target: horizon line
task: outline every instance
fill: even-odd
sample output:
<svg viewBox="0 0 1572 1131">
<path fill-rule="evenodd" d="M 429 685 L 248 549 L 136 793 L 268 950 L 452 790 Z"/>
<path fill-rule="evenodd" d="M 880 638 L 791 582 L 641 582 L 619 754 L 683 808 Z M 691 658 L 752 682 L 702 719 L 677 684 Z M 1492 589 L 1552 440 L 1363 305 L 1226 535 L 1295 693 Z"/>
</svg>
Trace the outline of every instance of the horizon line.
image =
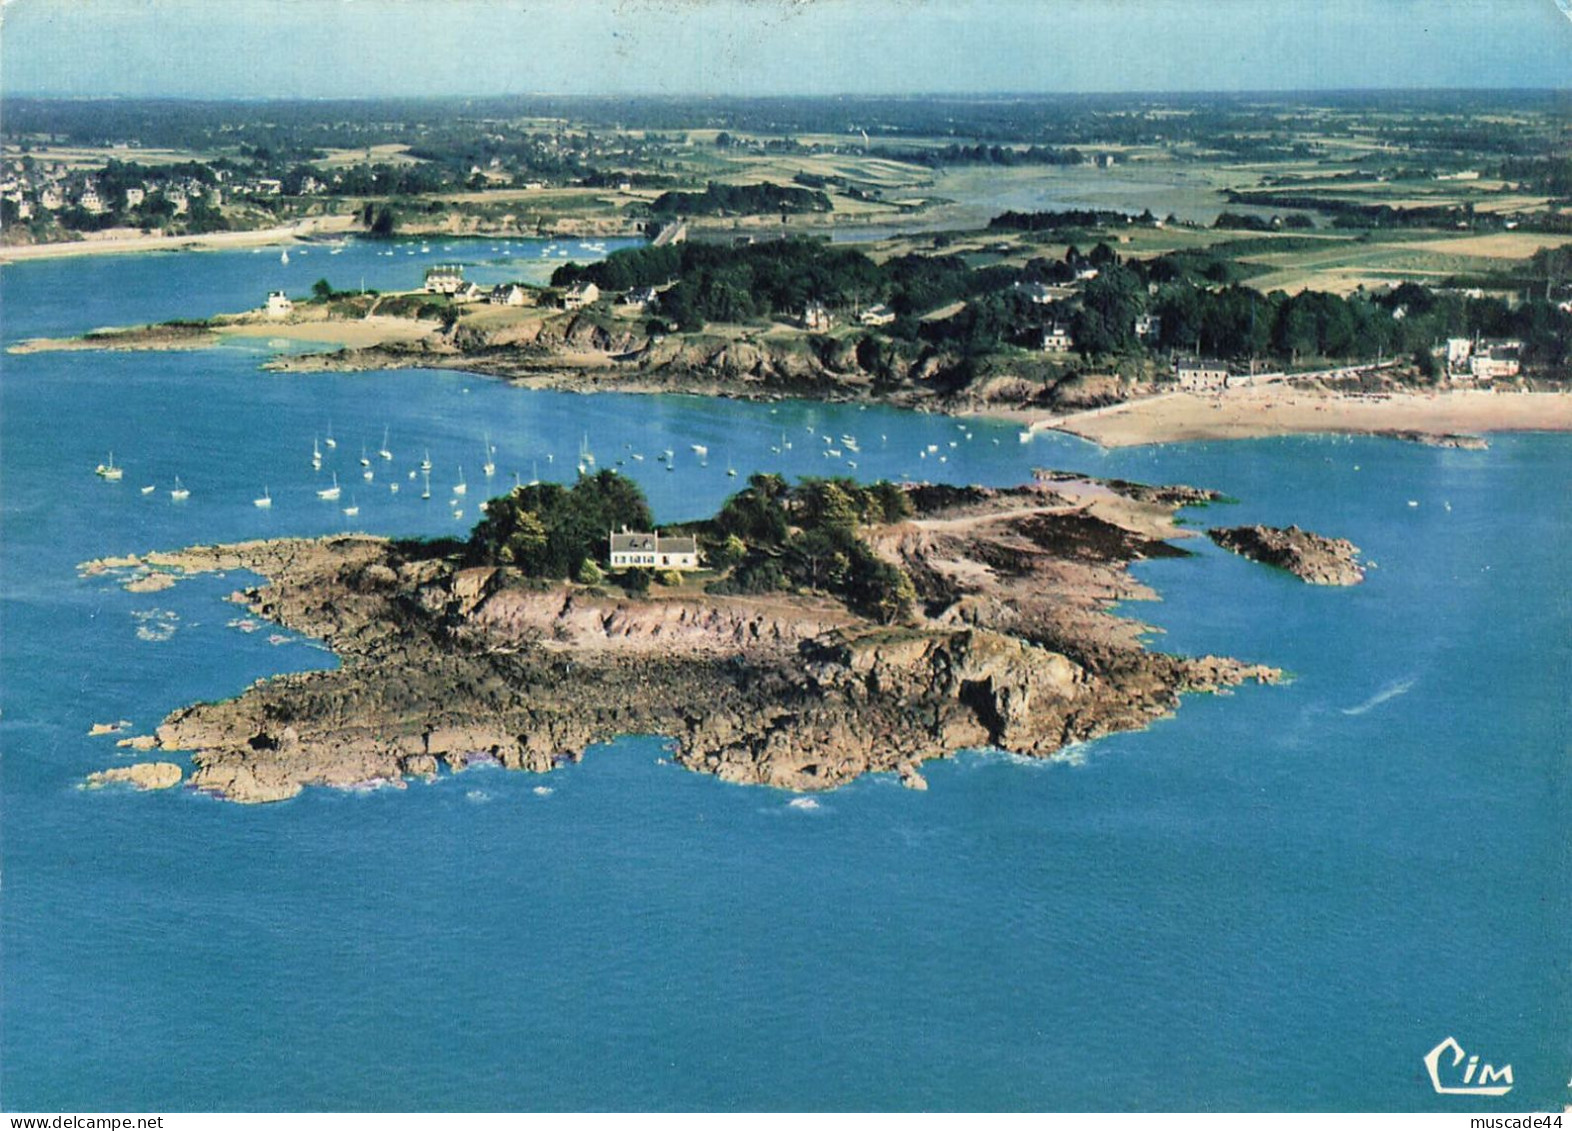
<svg viewBox="0 0 1572 1131">
<path fill-rule="evenodd" d="M 917 100 L 939 98 L 980 99 L 1018 99 L 1194 96 L 1198 97 L 1303 96 L 1339 94 L 1428 93 L 1485 94 L 1572 93 L 1572 86 L 1544 85 L 1504 86 L 1367 86 L 1254 88 L 1197 88 L 1106 90 L 940 90 L 893 92 L 827 92 L 813 93 L 759 92 L 754 93 L 633 91 L 617 92 L 550 91 L 348 95 L 294 95 L 143 93 L 108 92 L 87 94 L 38 91 L 0 91 L 0 100 L 163 102 L 255 104 L 302 102 L 457 102 L 485 99 L 557 98 L 595 100 L 630 99 L 746 101 L 757 99 L 812 100 L 837 99 L 860 100 Z"/>
</svg>

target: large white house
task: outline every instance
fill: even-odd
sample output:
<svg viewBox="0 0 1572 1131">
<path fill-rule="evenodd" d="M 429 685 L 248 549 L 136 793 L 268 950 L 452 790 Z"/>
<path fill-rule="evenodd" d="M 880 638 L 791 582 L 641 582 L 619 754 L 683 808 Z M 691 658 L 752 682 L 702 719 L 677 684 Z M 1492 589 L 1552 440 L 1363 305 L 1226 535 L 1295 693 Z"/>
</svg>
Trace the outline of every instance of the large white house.
<svg viewBox="0 0 1572 1131">
<path fill-rule="evenodd" d="M 465 284 L 462 265 L 436 265 L 426 271 L 424 281 L 424 290 L 429 293 L 439 293 L 451 296 L 458 292 Z"/>
<path fill-rule="evenodd" d="M 574 284 L 563 294 L 562 302 L 565 309 L 580 309 L 597 301 L 600 296 L 600 290 L 595 282 L 583 281 Z"/>
<path fill-rule="evenodd" d="M 1181 389 L 1196 391 L 1216 390 L 1227 387 L 1229 375 L 1228 367 L 1223 361 L 1212 359 L 1184 359 L 1176 362 L 1174 370 L 1176 379 Z"/>
<path fill-rule="evenodd" d="M 609 536 L 609 564 L 612 569 L 643 568 L 685 571 L 700 569 L 696 539 L 692 537 L 661 536 L 658 530 L 652 533 L 623 531 Z"/>
<path fill-rule="evenodd" d="M 282 319 L 287 317 L 294 311 L 292 302 L 285 291 L 274 291 L 269 293 L 265 307 L 266 316 L 271 319 Z"/>
</svg>

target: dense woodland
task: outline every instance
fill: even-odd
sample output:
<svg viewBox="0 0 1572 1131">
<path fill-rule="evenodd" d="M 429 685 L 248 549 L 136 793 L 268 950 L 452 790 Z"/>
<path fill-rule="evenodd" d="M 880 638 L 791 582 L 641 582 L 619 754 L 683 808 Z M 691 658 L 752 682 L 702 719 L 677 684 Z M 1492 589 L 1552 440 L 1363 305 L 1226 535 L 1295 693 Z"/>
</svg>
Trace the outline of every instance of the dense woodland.
<svg viewBox="0 0 1572 1131">
<path fill-rule="evenodd" d="M 1312 359 L 1359 361 L 1425 353 L 1446 337 L 1521 337 L 1527 361 L 1559 368 L 1572 356 L 1572 316 L 1536 294 L 1517 304 L 1409 283 L 1382 294 L 1358 292 L 1347 297 L 1314 291 L 1263 294 L 1247 285 L 1238 256 L 1261 250 L 1260 237 L 1247 237 L 1206 248 L 1126 261 L 1101 240 L 1084 253 L 1073 243 L 1062 256 L 1034 258 L 1024 266 L 972 266 L 958 254 L 909 254 L 878 263 L 855 249 L 795 238 L 739 247 L 694 243 L 622 250 L 591 266 L 565 265 L 552 276 L 556 286 L 588 279 L 612 294 L 636 287 L 661 287 L 658 312 L 677 329 L 694 331 L 708 323 L 798 318 L 811 301 L 848 315 L 879 302 L 887 304 L 899 317 L 881 331 L 904 357 L 929 349 L 972 359 L 1007 348 L 1034 348 L 1044 327 L 1059 324 L 1070 328 L 1082 358 L 1188 354 L 1293 365 Z M 1031 283 L 1065 284 L 1086 266 L 1098 271 L 1070 298 L 1048 303 L 1032 301 Z M 1536 259 L 1548 282 L 1568 279 L 1572 255 Z M 1134 330 L 1142 313 L 1160 317 L 1159 332 L 1144 341 Z M 947 318 L 922 321 L 922 316 L 960 300 L 966 306 Z M 1302 237 L 1272 237 L 1270 247 L 1287 251 Z"/>
<path fill-rule="evenodd" d="M 758 594 L 801 591 L 832 594 L 858 613 L 886 623 L 907 615 L 915 593 L 902 570 L 878 557 L 858 536 L 859 525 L 898 521 L 910 514 L 910 504 L 902 489 L 885 481 L 863 486 L 850 479 L 804 479 L 793 487 L 778 475 L 758 474 L 750 477 L 747 488 L 728 499 L 713 519 L 683 527 L 699 538 L 706 565 L 722 575 L 709 584 L 713 592 Z M 651 530 L 654 520 L 638 484 L 609 470 L 581 477 L 570 488 L 553 482 L 523 487 L 490 501 L 485 519 L 477 524 L 463 550 L 467 563 L 511 567 L 528 577 L 597 583 L 604 578 L 608 532 L 619 529 Z M 613 576 L 614 582 L 640 592 L 650 584 L 649 570 L 632 569 Z"/>
</svg>

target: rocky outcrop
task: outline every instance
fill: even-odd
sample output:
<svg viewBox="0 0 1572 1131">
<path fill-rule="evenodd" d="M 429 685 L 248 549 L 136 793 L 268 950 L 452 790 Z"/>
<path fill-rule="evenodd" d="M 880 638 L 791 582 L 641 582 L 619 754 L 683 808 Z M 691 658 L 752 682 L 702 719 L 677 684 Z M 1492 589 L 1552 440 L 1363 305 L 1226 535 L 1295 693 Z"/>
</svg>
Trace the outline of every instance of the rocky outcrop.
<svg viewBox="0 0 1572 1131">
<path fill-rule="evenodd" d="M 1208 535 L 1217 545 L 1255 561 L 1286 570 L 1310 584 L 1347 586 L 1360 583 L 1364 578 L 1364 570 L 1357 560 L 1359 548 L 1347 540 L 1324 537 L 1295 526 L 1280 528 L 1255 525 L 1207 530 Z"/>
<path fill-rule="evenodd" d="M 1484 437 L 1465 433 L 1442 433 L 1401 429 L 1378 430 L 1374 435 L 1433 447 L 1469 450 L 1488 450 L 1489 446 L 1488 442 Z"/>
<path fill-rule="evenodd" d="M 1217 657 L 1189 659 L 1146 651 L 1140 625 L 1107 613 L 1108 603 L 1147 595 L 1125 570 L 1128 561 L 1179 551 L 1160 536 L 1180 536 L 1165 495 L 1073 477 L 1023 488 L 911 492 L 919 511 L 911 521 L 867 532 L 869 544 L 912 575 L 921 608 L 908 624 L 875 625 L 823 596 L 734 597 L 676 590 L 637 600 L 578 585 L 535 583 L 503 569 L 470 569 L 370 537 L 260 542 L 98 562 L 84 568 L 134 578 L 150 566 L 173 574 L 245 568 L 269 580 L 237 596 L 254 614 L 323 639 L 343 661 L 337 670 L 288 674 L 261 681 L 231 701 L 191 705 L 168 716 L 156 732 L 159 749 L 192 751 L 192 786 L 237 802 L 275 802 L 313 784 L 358 789 L 459 771 L 479 760 L 542 773 L 577 760 L 588 746 L 629 732 L 669 735 L 679 764 L 732 781 L 808 791 L 830 788 L 872 771 L 893 772 L 910 788 L 922 788 L 921 762 L 969 747 L 994 746 L 1039 758 L 1099 734 L 1140 727 L 1175 708 L 1182 693 L 1276 678 L 1276 671 Z"/>
<path fill-rule="evenodd" d="M 114 768 L 89 774 L 86 780 L 87 788 L 100 788 L 107 785 L 124 784 L 143 790 L 158 790 L 171 788 L 179 784 L 183 776 L 183 770 L 179 765 L 168 762 L 152 762 Z"/>
</svg>

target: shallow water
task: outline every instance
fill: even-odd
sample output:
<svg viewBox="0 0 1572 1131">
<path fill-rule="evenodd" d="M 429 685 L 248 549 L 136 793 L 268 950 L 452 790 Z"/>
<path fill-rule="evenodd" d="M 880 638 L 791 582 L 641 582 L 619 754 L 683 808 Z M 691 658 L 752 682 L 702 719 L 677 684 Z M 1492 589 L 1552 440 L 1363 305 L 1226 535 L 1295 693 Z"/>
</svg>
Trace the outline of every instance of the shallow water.
<svg viewBox="0 0 1572 1131">
<path fill-rule="evenodd" d="M 1553 435 L 1498 436 L 1487 453 L 1316 437 L 1104 451 L 1071 439 L 882 409 L 524 392 L 481 377 L 430 372 L 280 375 L 257 371 L 266 349 L 251 343 L 195 353 L 7 355 L 0 385 L 4 858 L 0 1103 L 9 1109 L 1147 1108 L 1522 1109 L 1562 1104 L 1569 1074 L 1567 711 L 1572 645 L 1567 497 L 1572 441 Z M 1316 589 L 1191 540 L 1195 556 L 1137 567 L 1163 601 L 1129 606 L 1165 650 L 1224 653 L 1291 669 L 1290 684 L 1195 698 L 1146 732 L 1101 739 L 1052 764 L 978 752 L 928 766 L 926 794 L 872 776 L 801 807 L 780 791 L 731 786 L 664 764 L 662 739 L 627 737 L 546 778 L 487 769 L 360 795 L 313 790 L 288 803 L 245 809 L 191 793 L 81 792 L 84 774 L 127 759 L 90 724 L 126 718 L 141 732 L 184 702 L 231 695 L 261 676 L 333 663 L 319 646 L 288 634 L 232 628 L 234 576 L 197 579 L 141 596 L 74 572 L 86 558 L 203 542 L 357 529 L 386 534 L 463 533 L 477 516 L 486 438 L 496 446 L 498 492 L 520 478 L 571 478 L 581 446 L 640 481 L 664 522 L 706 514 L 752 470 L 1016 483 L 1038 465 L 1219 488 L 1238 502 L 1186 513 L 1191 523 L 1292 522 L 1355 541 L 1378 566 L 1358 589 Z M 274 286 L 412 285 L 426 261 L 494 256 L 482 245 L 351 245 L 338 256 L 235 252 L 65 260 L 4 268 L 4 339 L 252 306 Z M 1436 1097 L 1419 1058 L 1447 1035 L 1516 1075 L 1504 1100 Z M 360 478 L 360 444 L 376 452 L 386 428 L 394 458 Z M 429 448 L 435 469 L 428 503 L 408 476 Z M 109 485 L 91 473 L 111 448 L 126 479 Z M 338 444 L 313 473 L 310 446 L 331 429 Z M 314 495 L 335 470 L 345 491 L 337 506 Z M 540 246 L 520 240 L 505 257 L 538 263 Z M 184 504 L 167 497 L 175 475 L 193 492 Z M 461 467 L 470 492 L 450 505 Z"/>
</svg>

